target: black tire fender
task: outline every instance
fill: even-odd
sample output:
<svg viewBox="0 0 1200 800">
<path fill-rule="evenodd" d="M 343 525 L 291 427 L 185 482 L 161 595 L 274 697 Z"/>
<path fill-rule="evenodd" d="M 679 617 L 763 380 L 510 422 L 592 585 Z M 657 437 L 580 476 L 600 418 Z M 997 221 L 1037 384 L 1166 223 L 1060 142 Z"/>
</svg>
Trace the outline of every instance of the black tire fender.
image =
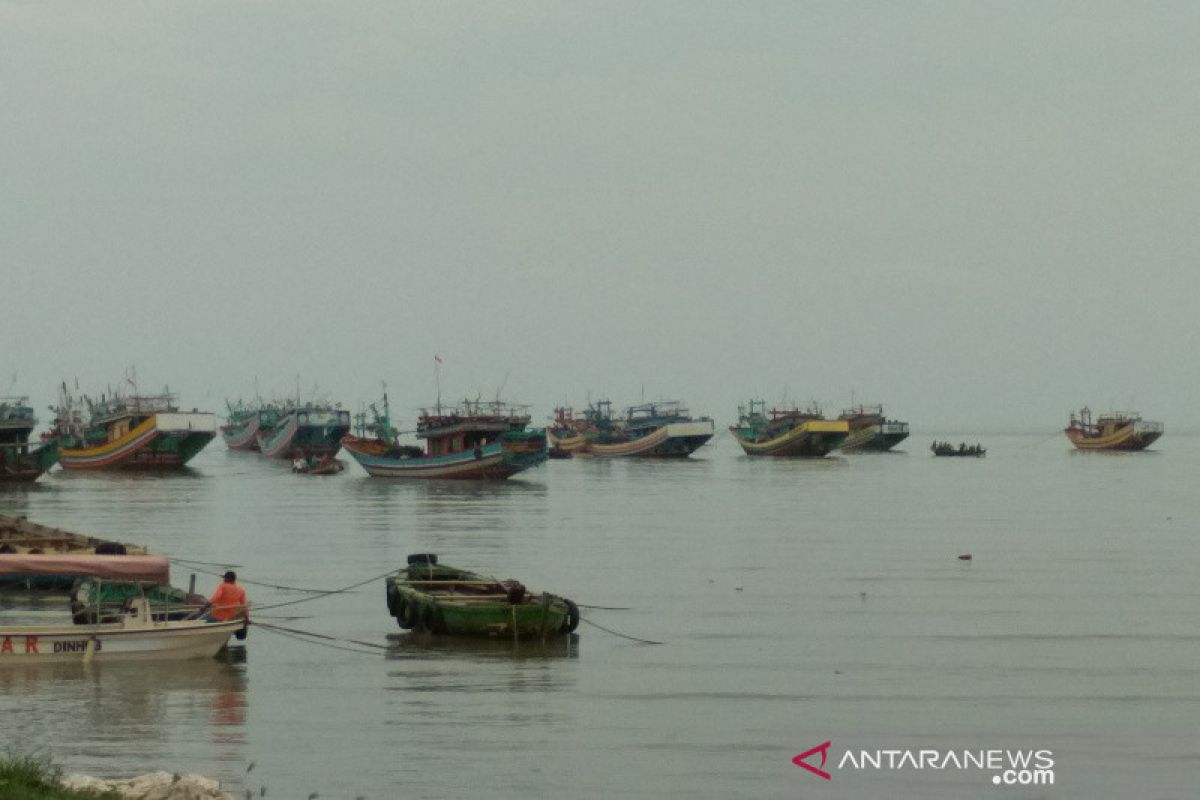
<svg viewBox="0 0 1200 800">
<path fill-rule="evenodd" d="M 580 613 L 577 604 L 573 601 L 567 598 L 561 598 L 567 608 L 567 614 L 560 629 L 562 633 L 573 633 L 578 627 L 580 620 Z"/>
</svg>

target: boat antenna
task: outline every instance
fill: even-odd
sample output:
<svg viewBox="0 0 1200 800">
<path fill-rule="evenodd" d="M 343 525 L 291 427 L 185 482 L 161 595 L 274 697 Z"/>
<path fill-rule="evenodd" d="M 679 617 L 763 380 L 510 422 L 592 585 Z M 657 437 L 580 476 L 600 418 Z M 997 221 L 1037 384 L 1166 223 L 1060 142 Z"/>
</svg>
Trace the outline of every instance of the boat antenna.
<svg viewBox="0 0 1200 800">
<path fill-rule="evenodd" d="M 497 406 L 501 401 L 501 396 L 504 388 L 511 374 L 511 368 L 506 373 L 496 392 L 496 400 Z"/>
<path fill-rule="evenodd" d="M 441 414 L 441 405 L 440 401 L 441 397 L 440 382 L 440 366 L 443 360 L 436 354 L 434 355 L 435 369 L 436 401 L 436 412 L 439 417 Z"/>
</svg>

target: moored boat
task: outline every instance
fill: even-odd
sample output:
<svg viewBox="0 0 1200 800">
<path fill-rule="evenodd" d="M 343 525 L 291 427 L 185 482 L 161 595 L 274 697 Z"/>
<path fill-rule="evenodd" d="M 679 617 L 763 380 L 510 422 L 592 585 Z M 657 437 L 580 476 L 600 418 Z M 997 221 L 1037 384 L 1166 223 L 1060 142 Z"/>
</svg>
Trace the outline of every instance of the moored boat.
<svg viewBox="0 0 1200 800">
<path fill-rule="evenodd" d="M 215 415 L 203 411 L 180 412 L 173 395 L 166 392 L 159 395 L 102 396 L 98 402 L 84 396 L 75 399 L 63 383 L 56 419 L 46 440 L 57 442 L 61 467 L 70 470 L 140 469 L 170 469 L 182 467 L 216 436 Z M 83 410 L 85 404 L 87 408 L 86 420 Z"/>
<path fill-rule="evenodd" d="M 433 479 L 504 479 L 544 462 L 547 457 L 546 435 L 542 429 L 526 430 L 530 417 L 525 408 L 498 402 L 464 401 L 460 406 L 449 408 L 438 407 L 421 410 L 415 434 L 426 442 L 426 449 L 399 444 L 397 431 L 392 426 L 385 396 L 383 412 L 375 410 L 375 421 L 361 431 L 361 435 L 343 437 L 342 446 L 373 477 Z"/>
<path fill-rule="evenodd" d="M 573 454 L 586 451 L 588 447 L 587 432 L 594 431 L 596 427 L 585 417 L 576 417 L 573 408 L 561 406 L 555 409 L 555 415 L 551 424 L 546 430 L 550 458 L 570 458 Z"/>
<path fill-rule="evenodd" d="M 143 547 L 83 535 L 34 523 L 22 517 L 0 516 L 0 588 L 19 588 L 27 590 L 67 590 L 80 578 L 94 576 L 110 580 L 139 581 L 166 583 L 169 579 L 169 562 L 166 557 L 148 554 Z"/>
<path fill-rule="evenodd" d="M 262 454 L 269 457 L 289 459 L 328 456 L 333 457 L 340 448 L 342 438 L 351 431 L 350 413 L 337 406 L 322 404 L 307 404 L 280 409 L 276 418 L 268 422 L 266 418 L 260 416 L 256 440 Z"/>
<path fill-rule="evenodd" d="M 638 457 L 686 458 L 709 441 L 715 433 L 715 425 L 710 417 L 693 418 L 686 407 L 677 401 L 659 401 L 628 407 L 623 418 L 614 420 L 610 401 L 604 400 L 590 406 L 584 416 L 592 427 L 583 434 L 587 440 L 586 453 L 597 458 Z"/>
<path fill-rule="evenodd" d="M 909 436 L 909 428 L 908 423 L 886 419 L 881 405 L 869 406 L 860 405 L 843 411 L 839 416 L 839 420 L 847 421 L 849 428 L 848 435 L 839 448 L 845 452 L 858 451 L 887 451 Z"/>
<path fill-rule="evenodd" d="M 971 445 L 961 442 L 956 446 L 948 441 L 939 441 L 935 440 L 931 445 L 931 451 L 935 456 L 946 457 L 985 457 L 988 450 L 978 443 Z"/>
<path fill-rule="evenodd" d="M 115 617 L 104 616 L 102 621 L 92 624 L 73 624 L 68 618 L 59 624 L 18 625 L 0 624 L 0 667 L 60 662 L 98 662 L 210 658 L 216 655 L 232 636 L 245 629 L 246 620 L 211 621 L 201 615 L 198 608 L 191 619 L 171 619 L 165 610 L 156 610 L 148 597 L 140 596 L 127 601 Z"/>
<path fill-rule="evenodd" d="M 265 403 L 247 404 L 240 400 L 235 403 L 227 402 L 228 413 L 225 424 L 220 426 L 220 432 L 223 440 L 229 449 L 255 451 L 260 450 L 257 435 L 261 428 L 271 429 L 276 425 L 281 411 L 276 405 Z"/>
<path fill-rule="evenodd" d="M 752 400 L 745 406 L 739 406 L 739 423 L 729 429 L 748 456 L 802 457 L 824 457 L 843 444 L 850 432 L 849 424 L 845 419 L 827 420 L 815 404 L 805 409 L 794 406 L 772 408 L 768 411 L 764 400 Z"/>
<path fill-rule="evenodd" d="M 533 593 L 516 580 L 497 580 L 469 571 L 440 564 L 435 554 L 416 554 L 408 556 L 408 566 L 386 580 L 388 610 L 402 628 L 438 634 L 521 638 L 558 636 L 573 633 L 579 622 L 579 609 L 570 599 L 547 593 Z"/>
<path fill-rule="evenodd" d="M 1078 414 L 1072 413 L 1068 427 L 1063 431 L 1076 448 L 1083 450 L 1137 451 L 1145 449 L 1163 434 L 1164 428 L 1161 422 L 1143 420 L 1139 414 L 1115 412 L 1101 415 L 1093 421 L 1091 409 L 1084 407 Z"/>
<path fill-rule="evenodd" d="M 37 422 L 33 409 L 29 404 L 27 397 L 0 397 L 0 483 L 27 483 L 35 481 L 58 460 L 57 443 L 52 441 L 30 447 L 29 438 Z"/>
</svg>

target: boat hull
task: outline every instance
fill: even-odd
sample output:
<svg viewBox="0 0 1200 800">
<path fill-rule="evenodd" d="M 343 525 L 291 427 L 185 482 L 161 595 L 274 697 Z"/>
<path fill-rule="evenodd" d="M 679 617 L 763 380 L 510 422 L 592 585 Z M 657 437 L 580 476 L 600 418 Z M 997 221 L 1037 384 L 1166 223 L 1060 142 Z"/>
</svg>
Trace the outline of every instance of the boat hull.
<svg viewBox="0 0 1200 800">
<path fill-rule="evenodd" d="M 244 624 L 241 619 L 225 622 L 205 622 L 201 621 L 161 623 L 142 628 L 127 628 L 120 624 L 80 625 L 49 628 L 33 627 L 0 627 L 0 667 L 52 663 L 96 661 L 102 662 L 197 659 L 213 657 Z"/>
<path fill-rule="evenodd" d="M 578 607 L 564 598 L 546 593 L 529 594 L 522 585 L 514 602 L 510 596 L 512 582 L 506 585 L 482 580 L 476 575 L 459 571 L 459 579 L 434 576 L 432 581 L 419 580 L 413 581 L 394 576 L 386 580 L 388 609 L 401 627 L 427 633 L 469 637 L 544 638 L 572 633 L 578 624 Z"/>
<path fill-rule="evenodd" d="M 298 456 L 334 457 L 341 447 L 341 440 L 349 433 L 350 425 L 347 412 L 331 411 L 290 413 L 272 430 L 259 429 L 255 434 L 258 447 L 264 455 L 273 458 L 293 459 Z"/>
<path fill-rule="evenodd" d="M 1067 428 L 1064 432 L 1075 447 L 1081 450 L 1135 451 L 1144 450 L 1163 435 L 1161 430 L 1149 430 L 1139 431 L 1135 424 L 1123 426 L 1107 436 L 1089 436 L 1076 428 Z"/>
<path fill-rule="evenodd" d="M 65 470 L 141 469 L 168 469 L 182 467 L 216 436 L 215 416 L 207 413 L 160 413 L 150 417 L 117 440 L 93 447 L 76 449 L 59 448 L 59 461 Z"/>
<path fill-rule="evenodd" d="M 516 449 L 505 446 L 504 442 L 494 442 L 480 448 L 442 456 L 395 457 L 390 455 L 391 450 L 376 441 L 347 436 L 343 439 L 342 446 L 372 477 L 420 479 L 495 480 L 505 479 L 543 463 L 547 457 L 544 438 L 539 447 Z"/>
<path fill-rule="evenodd" d="M 5 455 L 5 460 L 0 465 L 0 484 L 17 483 L 30 483 L 35 481 L 59 460 L 59 453 L 57 443 L 52 441 L 24 453 L 18 453 L 11 449 Z"/>
<path fill-rule="evenodd" d="M 589 442 L 584 452 L 596 458 L 650 457 L 657 458 L 686 458 L 709 441 L 715 433 L 714 423 L 710 420 L 688 422 L 668 423 L 640 437 L 625 442 L 604 443 L 594 440 Z"/>
<path fill-rule="evenodd" d="M 882 425 L 874 424 L 850 432 L 839 448 L 845 452 L 859 451 L 880 452 L 890 450 L 910 435 L 906 425 L 901 425 L 893 423 L 886 423 Z"/>
<path fill-rule="evenodd" d="M 550 447 L 556 448 L 560 451 L 570 454 L 585 451 L 588 446 L 588 440 L 583 434 L 577 433 L 569 435 L 556 435 L 552 430 L 547 430 L 547 439 Z"/>
<path fill-rule="evenodd" d="M 223 441 L 229 449 L 255 451 L 259 450 L 257 436 L 260 426 L 260 420 L 256 414 L 237 423 L 230 423 L 220 427 L 220 431 Z"/>
<path fill-rule="evenodd" d="M 796 457 L 824 457 L 843 444 L 849 434 L 849 426 L 845 421 L 831 420 L 805 420 L 779 436 L 759 442 L 749 439 L 745 428 L 730 427 L 730 431 L 748 456 Z"/>
</svg>

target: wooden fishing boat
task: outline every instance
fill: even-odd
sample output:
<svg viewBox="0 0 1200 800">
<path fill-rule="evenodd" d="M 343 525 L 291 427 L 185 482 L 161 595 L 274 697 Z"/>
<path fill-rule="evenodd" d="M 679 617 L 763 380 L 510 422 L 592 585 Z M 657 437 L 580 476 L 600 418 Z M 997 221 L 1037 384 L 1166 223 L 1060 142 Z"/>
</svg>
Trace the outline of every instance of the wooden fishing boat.
<svg viewBox="0 0 1200 800">
<path fill-rule="evenodd" d="M 191 619 L 170 619 L 165 611 L 156 611 L 148 598 L 141 596 L 128 601 L 113 621 L 101 621 L 94 624 L 73 624 L 67 619 L 61 624 L 15 625 L 0 624 L 0 668 L 59 662 L 99 662 L 209 658 L 215 656 L 233 635 L 245 630 L 246 621 L 241 618 L 222 622 L 210 621 L 197 609 Z"/>
<path fill-rule="evenodd" d="M 584 434 L 588 443 L 584 452 L 598 458 L 643 457 L 670 458 L 686 458 L 709 441 L 715 433 L 715 426 L 710 417 L 693 418 L 679 401 L 660 401 L 628 407 L 622 419 L 613 419 L 610 401 L 605 400 L 591 405 L 584 414 L 592 428 Z"/>
<path fill-rule="evenodd" d="M 1113 413 L 1103 414 L 1093 421 L 1091 410 L 1085 406 L 1077 415 L 1072 413 L 1068 427 L 1063 430 L 1069 440 L 1080 450 L 1138 451 L 1145 449 L 1163 434 L 1164 428 L 1161 422 L 1143 420 L 1138 413 Z"/>
<path fill-rule="evenodd" d="M 98 402 L 84 396 L 76 398 L 62 384 L 56 419 L 47 438 L 57 442 L 61 467 L 70 470 L 142 469 L 170 469 L 182 467 L 216 436 L 215 414 L 204 412 L 180 412 L 171 394 L 102 396 Z M 87 408 L 87 420 L 82 410 L 85 404 Z"/>
<path fill-rule="evenodd" d="M 422 409 L 414 434 L 426 442 L 426 449 L 398 444 L 398 433 L 392 426 L 385 394 L 382 412 L 373 405 L 374 422 L 362 426 L 358 435 L 344 437 L 341 445 L 373 477 L 431 479 L 504 479 L 542 463 L 547 459 L 546 433 L 541 429 L 525 430 L 531 418 L 525 408 L 498 402 L 465 401 L 455 408 Z"/>
<path fill-rule="evenodd" d="M 551 424 L 546 430 L 550 458 L 570 458 L 573 454 L 586 451 L 589 443 L 586 434 L 595 431 L 595 425 L 585 417 L 576 417 L 573 408 L 561 406 L 555 409 L 555 415 Z"/>
<path fill-rule="evenodd" d="M 0 516 L 0 588 L 19 588 L 27 590 L 67 590 L 80 578 L 95 576 L 110 580 L 167 583 L 169 579 L 169 562 L 167 558 L 149 554 L 141 547 L 79 534 L 34 523 L 22 517 Z"/>
<path fill-rule="evenodd" d="M 37 422 L 33 409 L 29 404 L 27 397 L 0 397 L 0 483 L 29 483 L 35 481 L 58 461 L 57 443 L 53 441 L 31 447 L 28 440 Z"/>
<path fill-rule="evenodd" d="M 337 406 L 309 404 L 280 409 L 277 418 L 270 421 L 260 416 L 256 439 L 262 454 L 269 457 L 289 459 L 326 456 L 333 457 L 340 450 L 342 438 L 351 431 L 350 413 Z"/>
<path fill-rule="evenodd" d="M 272 429 L 277 425 L 280 414 L 280 407 L 267 403 L 247 404 L 240 400 L 234 403 L 227 402 L 228 415 L 225 424 L 219 427 L 223 441 L 229 449 L 255 451 L 259 451 L 258 434 L 262 428 Z"/>
<path fill-rule="evenodd" d="M 408 556 L 408 566 L 386 580 L 388 610 L 402 628 L 438 634 L 519 638 L 546 637 L 573 633 L 579 622 L 578 606 L 569 599 L 547 593 L 533 593 L 514 579 L 498 581 L 472 572 L 440 564 L 435 554 L 416 554 Z"/>
<path fill-rule="evenodd" d="M 886 419 L 881 405 L 869 406 L 859 405 L 843 411 L 839 416 L 839 420 L 845 420 L 849 426 L 849 434 L 839 447 L 843 452 L 864 451 L 886 452 L 910 435 L 908 423 Z"/>
<path fill-rule="evenodd" d="M 849 422 L 843 419 L 827 421 L 815 404 L 804 410 L 794 406 L 772 408 L 768 413 L 764 400 L 751 400 L 747 406 L 739 406 L 739 423 L 729 429 L 748 456 L 802 457 L 824 457 L 843 444 L 850 432 Z"/>
<path fill-rule="evenodd" d="M 960 442 L 956 447 L 948 441 L 940 442 L 935 440 L 931 445 L 931 450 L 935 456 L 946 457 L 984 457 L 987 451 L 979 444 L 969 445 Z"/>
</svg>

